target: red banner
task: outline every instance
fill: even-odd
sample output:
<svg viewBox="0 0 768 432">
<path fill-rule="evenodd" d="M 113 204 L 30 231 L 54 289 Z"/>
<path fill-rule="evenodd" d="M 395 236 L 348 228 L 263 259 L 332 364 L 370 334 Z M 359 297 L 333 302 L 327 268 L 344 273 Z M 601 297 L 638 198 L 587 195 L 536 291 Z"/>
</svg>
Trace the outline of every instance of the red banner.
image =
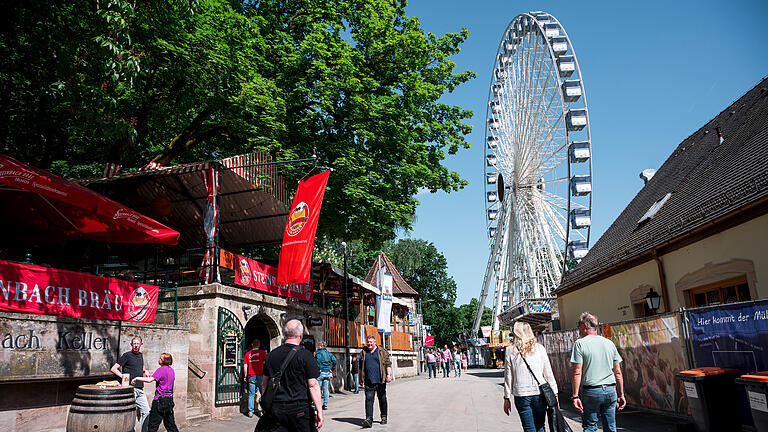
<svg viewBox="0 0 768 432">
<path fill-rule="evenodd" d="M 78 318 L 117 320 L 145 323 L 153 323 L 157 307 L 159 287 L 75 272 L 24 264 L 0 261 L 0 311 L 60 316 Z"/>
<path fill-rule="evenodd" d="M 252 259 L 233 254 L 234 260 L 235 284 L 278 295 L 306 301 L 312 301 L 313 296 L 312 283 L 282 285 L 278 287 L 275 283 L 278 272 L 277 268 L 264 264 Z"/>
<path fill-rule="evenodd" d="M 428 346 L 433 346 L 434 344 L 434 336 L 426 336 L 425 339 L 425 345 Z"/>
<path fill-rule="evenodd" d="M 318 221 L 330 169 L 300 182 L 286 224 L 279 258 L 278 273 L 276 281 L 276 285 L 301 284 L 308 283 L 311 278 L 311 261 Z"/>
</svg>

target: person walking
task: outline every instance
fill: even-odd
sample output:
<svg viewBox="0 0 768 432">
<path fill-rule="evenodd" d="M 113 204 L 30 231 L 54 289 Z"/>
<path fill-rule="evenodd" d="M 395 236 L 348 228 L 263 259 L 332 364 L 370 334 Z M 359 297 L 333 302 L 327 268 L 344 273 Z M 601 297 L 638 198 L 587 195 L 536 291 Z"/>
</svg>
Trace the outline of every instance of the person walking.
<svg viewBox="0 0 768 432">
<path fill-rule="evenodd" d="M 318 344 L 319 349 L 316 351 L 315 355 L 320 373 L 318 380 L 321 386 L 323 403 L 322 407 L 323 411 L 327 409 L 329 394 L 329 385 L 333 375 L 333 371 L 335 370 L 337 363 L 335 356 L 329 352 L 325 341 L 320 341 Z"/>
<path fill-rule="evenodd" d="M 459 347 L 454 347 L 453 357 L 454 373 L 454 377 L 459 376 L 460 378 L 462 371 L 462 369 L 461 354 L 458 348 Z"/>
<path fill-rule="evenodd" d="M 521 421 L 524 432 L 545 432 L 545 428 L 547 409 L 547 402 L 539 387 L 539 383 L 548 382 L 556 396 L 558 390 L 546 350 L 536 339 L 529 324 L 524 322 L 516 321 L 513 327 L 514 342 L 506 348 L 504 366 L 504 396 L 503 409 L 505 414 L 509 415 L 511 411 L 511 398 L 514 397 L 514 403 Z"/>
<path fill-rule="evenodd" d="M 122 354 L 117 363 L 112 366 L 111 372 L 116 375 L 121 379 L 124 373 L 129 373 L 129 381 L 133 382 L 134 378 L 139 377 L 150 377 L 149 371 L 144 368 L 143 354 L 140 352 L 143 342 L 141 338 L 137 336 L 131 340 L 131 351 Z M 138 423 L 142 429 L 144 422 L 149 414 L 150 410 L 149 404 L 143 388 L 144 382 L 139 380 L 133 387 L 136 405 L 139 410 L 139 414 Z"/>
<path fill-rule="evenodd" d="M 450 365 L 451 360 L 452 356 L 451 352 L 447 345 L 444 345 L 444 348 L 440 352 L 442 362 L 443 376 L 445 378 L 449 377 Z"/>
<path fill-rule="evenodd" d="M 266 392 L 275 390 L 272 405 L 266 416 L 262 416 L 256 430 L 268 430 L 272 432 L 308 432 L 312 430 L 310 421 L 314 422 L 315 427 L 318 431 L 324 423 L 323 411 L 319 409 L 321 402 L 320 386 L 316 378 L 320 375 L 316 360 L 310 352 L 300 345 L 304 329 L 301 322 L 295 319 L 287 322 L 283 329 L 285 343 L 268 354 L 264 367 L 262 388 Z M 286 360 L 290 360 L 285 366 L 280 381 L 281 385 L 275 389 L 268 388 L 270 377 L 280 373 L 281 368 Z M 263 419 L 268 425 L 260 427 Z M 312 403 L 318 409 L 313 413 Z"/>
<path fill-rule="evenodd" d="M 173 395 L 173 391 L 175 378 L 175 372 L 171 366 L 173 363 L 173 356 L 169 353 L 162 353 L 159 357 L 158 363 L 160 367 L 153 373 L 151 377 L 136 377 L 132 379 L 131 384 L 135 386 L 139 381 L 144 382 L 151 382 L 156 381 L 156 386 L 155 393 L 150 411 L 146 421 L 147 425 L 146 432 L 157 432 L 161 421 L 168 432 L 178 432 L 179 430 L 175 423 Z"/>
<path fill-rule="evenodd" d="M 436 370 L 438 356 L 434 352 L 434 351 L 431 347 L 426 355 L 426 363 L 428 368 L 429 380 L 434 376 L 436 379 L 437 368 Z"/>
<path fill-rule="evenodd" d="M 350 372 L 352 375 L 352 380 L 354 384 L 355 388 L 353 392 L 355 394 L 359 394 L 359 384 L 358 380 L 359 370 L 359 365 L 356 354 L 352 354 L 351 359 Z"/>
<path fill-rule="evenodd" d="M 244 379 L 248 387 L 248 417 L 253 417 L 255 405 L 256 393 L 262 394 L 262 378 L 264 363 L 268 354 L 264 350 L 260 349 L 260 339 L 254 339 L 251 344 L 252 349 L 245 354 L 244 359 L 245 374 Z"/>
<path fill-rule="evenodd" d="M 388 407 L 386 393 L 386 384 L 392 381 L 393 377 L 392 372 L 392 365 L 389 352 L 385 349 L 377 346 L 375 335 L 367 336 L 366 343 L 366 348 L 363 349 L 360 364 L 360 380 L 364 384 L 365 398 L 365 418 L 363 422 L 363 428 L 371 428 L 373 424 L 373 406 L 374 396 L 378 398 L 381 420 L 381 424 L 387 424 Z"/>
<path fill-rule="evenodd" d="M 468 367 L 468 360 L 465 352 L 462 351 L 461 356 L 461 360 L 462 368 L 464 369 L 465 373 Z"/>
<path fill-rule="evenodd" d="M 572 398 L 574 407 L 582 414 L 582 424 L 584 432 L 594 432 L 598 430 L 598 422 L 602 421 L 602 428 L 604 432 L 616 432 L 616 421 L 615 417 L 616 409 L 622 410 L 626 405 L 621 367 L 622 359 L 612 341 L 597 334 L 598 318 L 587 312 L 583 312 L 580 317 L 578 324 L 580 339 L 576 340 L 573 346 L 570 361 L 573 367 L 573 389 Z"/>
</svg>

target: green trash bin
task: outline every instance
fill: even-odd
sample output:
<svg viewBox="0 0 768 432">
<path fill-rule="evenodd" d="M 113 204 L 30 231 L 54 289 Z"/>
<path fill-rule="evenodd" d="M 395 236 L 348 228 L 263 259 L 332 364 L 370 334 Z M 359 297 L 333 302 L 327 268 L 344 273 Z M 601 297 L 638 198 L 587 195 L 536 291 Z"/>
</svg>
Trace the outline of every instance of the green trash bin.
<svg viewBox="0 0 768 432">
<path fill-rule="evenodd" d="M 742 421 L 735 378 L 740 375 L 740 371 L 736 369 L 727 369 L 716 367 L 705 367 L 681 371 L 677 375 L 684 385 L 692 417 L 698 432 L 740 432 Z"/>
<path fill-rule="evenodd" d="M 742 375 L 734 381 L 744 386 L 746 391 L 755 431 L 768 431 L 768 372 L 757 372 L 757 373 Z"/>
</svg>

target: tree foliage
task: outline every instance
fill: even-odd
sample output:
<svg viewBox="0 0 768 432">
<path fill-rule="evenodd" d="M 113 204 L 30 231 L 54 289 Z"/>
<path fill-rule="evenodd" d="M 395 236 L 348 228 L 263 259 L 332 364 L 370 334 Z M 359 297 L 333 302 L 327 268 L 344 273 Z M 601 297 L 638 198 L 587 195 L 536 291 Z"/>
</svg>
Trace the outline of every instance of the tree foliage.
<svg viewBox="0 0 768 432">
<path fill-rule="evenodd" d="M 468 35 L 467 29 L 439 36 L 421 30 L 419 19 L 405 15 L 405 0 L 270 0 L 258 1 L 196 0 L 148 1 L 111 0 L 96 2 L 16 2 L 4 13 L 0 38 L 0 123 L 3 151 L 32 164 L 75 178 L 99 174 L 105 162 L 118 163 L 131 170 L 152 162 L 168 165 L 266 149 L 279 159 L 307 158 L 316 148 L 320 165 L 333 168 L 319 230 L 330 239 L 363 240 L 375 247 L 394 237 L 397 228 L 410 229 L 417 202 L 413 197 L 419 189 L 454 191 L 467 183 L 441 164 L 446 156 L 467 147 L 470 111 L 440 102 L 440 98 L 474 76 L 471 71 L 457 72 L 451 59 Z M 306 175 L 307 166 L 290 166 L 282 172 L 292 182 Z"/>
</svg>

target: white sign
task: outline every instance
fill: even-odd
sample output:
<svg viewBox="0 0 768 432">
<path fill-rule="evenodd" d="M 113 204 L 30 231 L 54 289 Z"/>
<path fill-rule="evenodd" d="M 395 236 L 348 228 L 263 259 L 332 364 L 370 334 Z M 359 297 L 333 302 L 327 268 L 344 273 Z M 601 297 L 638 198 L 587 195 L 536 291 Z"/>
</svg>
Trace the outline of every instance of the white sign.
<svg viewBox="0 0 768 432">
<path fill-rule="evenodd" d="M 380 281 L 379 288 L 381 292 L 381 295 L 377 296 L 377 327 L 379 331 L 383 331 L 386 335 L 391 333 L 391 312 L 393 299 L 392 292 L 393 279 L 392 274 L 386 273 L 383 268 L 380 272 L 379 283 Z"/>
<path fill-rule="evenodd" d="M 768 412 L 768 404 L 766 399 L 766 395 L 763 393 L 748 391 L 747 390 L 750 407 L 754 410 L 762 411 L 764 412 Z"/>
<path fill-rule="evenodd" d="M 685 389 L 686 395 L 690 398 L 697 398 L 699 397 L 697 391 L 695 383 L 689 382 L 684 382 Z"/>
</svg>

